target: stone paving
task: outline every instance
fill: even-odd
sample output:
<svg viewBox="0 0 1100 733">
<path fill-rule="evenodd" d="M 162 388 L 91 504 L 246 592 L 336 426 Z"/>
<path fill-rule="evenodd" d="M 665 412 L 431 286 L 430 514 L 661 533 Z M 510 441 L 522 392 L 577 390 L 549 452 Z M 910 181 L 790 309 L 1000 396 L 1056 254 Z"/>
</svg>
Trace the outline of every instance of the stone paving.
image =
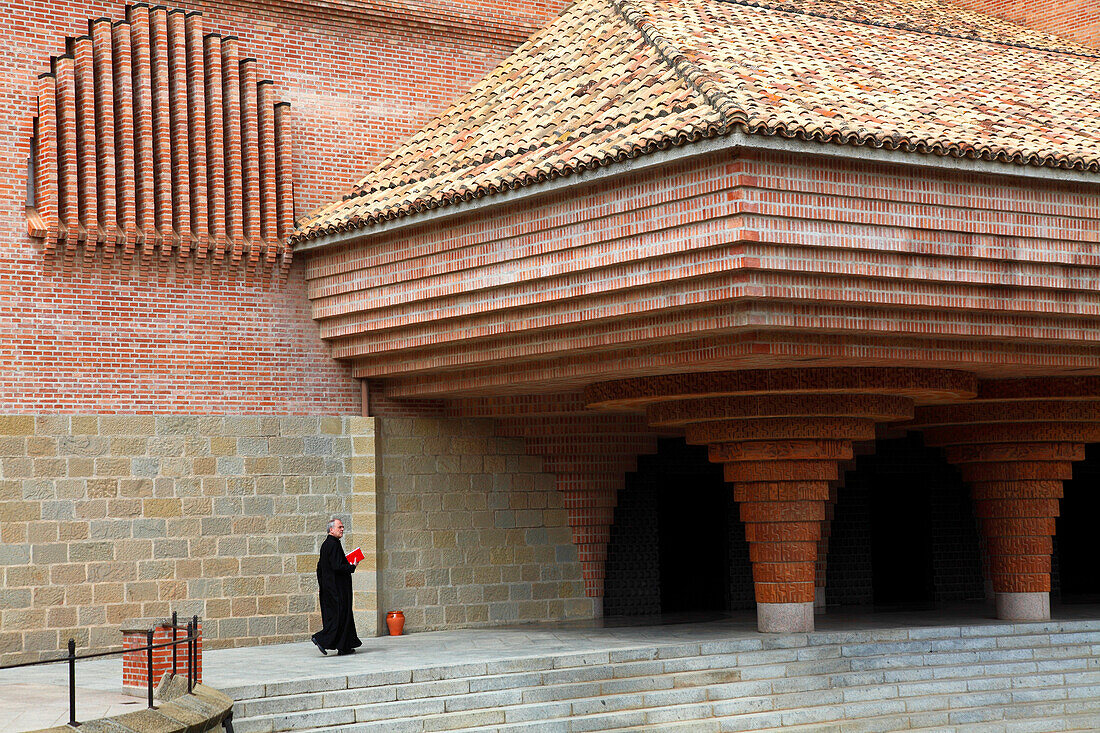
<svg viewBox="0 0 1100 733">
<path fill-rule="evenodd" d="M 310 642 L 204 651 L 204 683 L 227 692 L 268 683 L 341 675 L 640 646 L 756 636 L 754 615 L 749 612 L 725 615 L 643 621 L 635 625 L 614 626 L 589 622 L 547 626 L 543 625 L 430 632 L 397 637 L 367 638 L 355 656 L 321 656 Z M 19 733 L 68 722 L 67 672 L 64 664 L 0 671 L 0 731 Z M 818 632 L 833 632 L 962 624 L 967 625 L 1006 624 L 991 618 L 992 608 L 976 605 L 945 610 L 872 613 L 856 610 L 817 616 Z M 77 719 L 86 720 L 128 712 L 145 705 L 144 700 L 121 695 L 121 660 L 114 658 L 77 663 Z M 1053 617 L 1064 620 L 1100 618 L 1100 605 L 1081 605 L 1056 608 Z M 789 635 L 793 644 L 804 634 Z"/>
</svg>

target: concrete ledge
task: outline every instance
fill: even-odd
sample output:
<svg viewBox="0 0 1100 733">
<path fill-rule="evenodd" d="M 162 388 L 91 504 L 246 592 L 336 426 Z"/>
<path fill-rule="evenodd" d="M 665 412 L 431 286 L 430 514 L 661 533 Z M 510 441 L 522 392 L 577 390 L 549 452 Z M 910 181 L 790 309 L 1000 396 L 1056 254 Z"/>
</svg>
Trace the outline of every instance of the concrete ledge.
<svg viewBox="0 0 1100 733">
<path fill-rule="evenodd" d="M 757 603 L 757 624 L 759 632 L 772 633 L 807 632 L 814 631 L 814 602 L 806 602 L 802 603 Z"/>
<path fill-rule="evenodd" d="M 186 694 L 187 678 L 166 674 L 158 686 L 156 694 L 163 702 L 155 709 L 144 709 L 118 716 L 82 722 L 79 730 L 84 733 L 205 733 L 209 731 L 224 733 L 226 720 L 231 714 L 233 699 L 219 691 L 200 684 L 195 687 L 192 694 Z M 43 729 L 33 733 L 72 733 L 74 729 L 66 725 Z"/>
<path fill-rule="evenodd" d="M 998 619 L 1018 621 L 1039 621 L 1051 619 L 1050 604 L 1050 594 L 1046 592 L 1020 592 L 1016 593 L 996 593 L 996 614 Z"/>
</svg>

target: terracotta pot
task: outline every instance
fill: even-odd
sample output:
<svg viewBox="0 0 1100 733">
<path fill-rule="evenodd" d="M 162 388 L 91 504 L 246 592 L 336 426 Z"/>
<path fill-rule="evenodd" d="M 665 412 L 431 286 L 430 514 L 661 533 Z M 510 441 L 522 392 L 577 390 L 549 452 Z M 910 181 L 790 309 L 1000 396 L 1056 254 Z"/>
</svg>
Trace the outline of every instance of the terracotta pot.
<svg viewBox="0 0 1100 733">
<path fill-rule="evenodd" d="M 403 612 L 397 611 L 387 612 L 386 621 L 390 636 L 397 636 L 402 635 L 405 618 Z"/>
</svg>

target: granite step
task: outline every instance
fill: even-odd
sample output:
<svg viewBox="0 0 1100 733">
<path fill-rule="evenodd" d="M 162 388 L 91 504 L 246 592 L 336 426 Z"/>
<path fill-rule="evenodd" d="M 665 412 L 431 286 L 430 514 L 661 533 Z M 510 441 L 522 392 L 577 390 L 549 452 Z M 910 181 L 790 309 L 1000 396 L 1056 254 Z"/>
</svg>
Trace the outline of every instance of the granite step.
<svg viewBox="0 0 1100 733">
<path fill-rule="evenodd" d="M 347 733 L 453 730 L 722 730 L 828 730 L 843 723 L 843 731 L 904 730 L 955 724 L 952 719 L 969 716 L 974 725 L 1028 725 L 1027 710 L 1061 710 L 1061 717 L 1085 720 L 1100 711 L 1100 622 L 1079 622 L 830 633 L 645 647 L 313 679 L 251 687 L 235 708 L 237 733 L 332 730 Z M 981 720 L 985 708 L 1005 709 L 1022 717 L 1014 720 Z"/>
<path fill-rule="evenodd" d="M 745 698 L 746 689 L 734 683 L 636 693 L 485 707 L 457 698 L 466 709 L 448 710 L 448 700 L 433 700 L 430 705 L 416 705 L 414 700 L 393 707 L 373 706 L 365 710 L 316 710 L 293 716 L 310 727 L 291 726 L 298 730 L 321 727 L 327 730 L 350 731 L 370 730 L 373 723 L 393 725 L 396 718 L 415 716 L 419 722 L 400 721 L 408 728 L 420 731 L 481 729 L 522 730 L 529 724 L 568 725 L 570 730 L 617 728 L 669 722 L 715 718 L 726 722 L 735 721 L 733 729 L 755 730 L 782 726 L 786 728 L 807 722 L 819 725 L 834 721 L 859 719 L 872 731 L 874 720 L 889 720 L 891 725 L 899 725 L 913 715 L 923 715 L 926 722 L 947 722 L 952 717 L 973 716 L 973 711 L 1039 705 L 1066 715 L 1066 705 L 1091 699 L 1099 701 L 1096 672 L 1075 682 L 1061 678 L 1049 678 L 1047 686 L 1034 685 L 994 692 L 983 689 L 963 693 L 948 689 L 927 689 L 930 694 L 894 697 L 865 688 L 860 694 L 874 699 L 853 702 L 840 690 L 824 690 L 815 694 L 793 693 Z M 763 703 L 772 707 L 766 711 L 744 712 Z M 277 717 L 269 730 L 285 730 Z M 1030 698 L 1026 703 L 1017 699 L 1018 695 Z M 899 692 L 892 685 L 888 693 Z M 237 727 L 244 733 L 253 729 Z M 756 689 L 764 696 L 767 689 Z"/>
</svg>

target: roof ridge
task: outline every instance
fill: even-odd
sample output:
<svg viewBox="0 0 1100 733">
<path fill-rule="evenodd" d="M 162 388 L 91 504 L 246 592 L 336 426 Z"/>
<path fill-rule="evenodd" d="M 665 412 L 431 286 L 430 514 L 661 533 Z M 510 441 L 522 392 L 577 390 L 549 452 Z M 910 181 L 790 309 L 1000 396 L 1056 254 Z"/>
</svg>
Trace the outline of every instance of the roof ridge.
<svg viewBox="0 0 1100 733">
<path fill-rule="evenodd" d="M 782 2 L 769 2 L 765 0 L 717 0 L 733 5 L 760 10 L 768 10 L 783 13 L 856 24 L 961 40 L 992 44 L 1012 48 L 1017 48 L 1046 53 L 1062 54 L 1084 58 L 1100 59 L 1100 52 L 1079 51 L 1066 48 L 1045 47 L 1028 43 L 1004 41 L 985 37 L 977 34 L 951 33 L 934 30 L 904 21 L 887 22 L 847 17 L 839 13 L 817 12 L 783 6 Z M 1081 45 L 1071 39 L 1061 39 L 1068 45 Z M 960 7 L 961 10 L 970 10 Z"/>
<path fill-rule="evenodd" d="M 675 44 L 660 32 L 656 24 L 628 0 L 608 0 L 610 4 L 621 17 L 634 27 L 673 71 L 693 88 L 717 111 L 723 122 L 723 129 L 719 134 L 730 131 L 736 126 L 748 128 L 749 115 L 738 102 L 722 89 L 717 79 L 694 62 Z"/>
</svg>

